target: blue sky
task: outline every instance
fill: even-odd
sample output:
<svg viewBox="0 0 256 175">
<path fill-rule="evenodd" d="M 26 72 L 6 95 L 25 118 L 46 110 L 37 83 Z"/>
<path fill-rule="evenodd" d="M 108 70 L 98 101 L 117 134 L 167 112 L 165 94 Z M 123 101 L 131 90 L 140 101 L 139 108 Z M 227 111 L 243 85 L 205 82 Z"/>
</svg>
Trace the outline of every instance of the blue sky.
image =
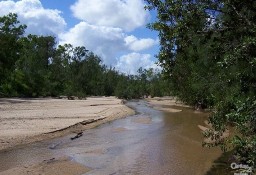
<svg viewBox="0 0 256 175">
<path fill-rule="evenodd" d="M 148 68 L 159 68 L 155 63 L 157 61 L 154 55 L 158 54 L 159 45 L 158 36 L 156 32 L 146 28 L 146 24 L 155 19 L 155 14 L 144 10 L 145 2 L 142 0 L 0 0 L 0 16 L 5 15 L 11 12 L 18 14 L 20 21 L 28 26 L 26 32 L 39 35 L 52 35 L 56 37 L 60 44 L 69 43 L 75 46 L 84 46 L 102 58 L 104 64 L 114 67 L 120 71 L 126 73 L 135 74 L 139 67 Z"/>
</svg>

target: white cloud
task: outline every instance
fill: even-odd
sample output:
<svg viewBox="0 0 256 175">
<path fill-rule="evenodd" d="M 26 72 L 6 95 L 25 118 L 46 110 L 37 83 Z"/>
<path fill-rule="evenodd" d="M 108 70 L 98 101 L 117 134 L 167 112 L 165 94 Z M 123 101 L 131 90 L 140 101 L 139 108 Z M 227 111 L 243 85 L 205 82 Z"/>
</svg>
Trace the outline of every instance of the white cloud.
<svg viewBox="0 0 256 175">
<path fill-rule="evenodd" d="M 152 60 L 153 58 L 148 54 L 134 53 L 139 51 L 143 51 L 156 45 L 157 41 L 150 38 L 138 38 L 133 35 L 128 35 L 126 31 L 132 31 L 137 28 L 143 26 L 148 22 L 149 16 L 149 12 L 144 10 L 144 0 L 77 0 L 71 8 L 75 17 L 82 20 L 81 22 L 67 30 L 66 29 L 66 23 L 64 19 L 61 15 L 62 12 L 56 9 L 45 9 L 39 0 L 8 0 L 2 1 L 0 0 L 0 17 L 9 13 L 17 13 L 21 24 L 25 24 L 29 27 L 25 30 L 27 34 L 46 35 L 55 35 L 60 42 L 60 44 L 69 43 L 75 46 L 85 46 L 87 49 L 92 51 L 103 59 L 104 64 L 114 66 L 122 72 L 131 73 L 136 73 L 139 67 L 148 68 L 156 66 Z"/>
<path fill-rule="evenodd" d="M 139 39 L 132 35 L 131 35 L 129 36 L 128 36 L 124 39 L 126 43 L 126 45 L 130 50 L 134 51 L 138 51 L 145 50 L 152 47 L 153 46 L 157 44 L 157 41 L 150 38 L 145 38 Z"/>
<path fill-rule="evenodd" d="M 144 39 L 137 39 L 134 35 L 128 36 L 124 33 L 122 29 L 118 28 L 99 26 L 89 24 L 86 22 L 81 22 L 76 25 L 67 32 L 63 33 L 59 35 L 60 40 L 60 44 L 69 43 L 75 46 L 84 46 L 88 49 L 101 56 L 105 64 L 112 65 L 116 63 L 116 55 L 121 53 L 133 51 L 141 51 L 149 48 L 155 45 L 156 41 L 150 38 Z"/>
<path fill-rule="evenodd" d="M 121 56 L 118 61 L 115 67 L 120 71 L 129 74 L 136 74 L 138 69 L 141 67 L 147 69 L 152 68 L 156 69 L 159 68 L 155 63 L 155 62 L 151 60 L 151 55 L 149 54 L 145 54 L 135 53 L 136 52 Z"/>
<path fill-rule="evenodd" d="M 78 0 L 75 4 L 70 7 L 73 12 L 74 16 L 81 20 L 88 22 L 91 24 L 112 27 L 116 27 L 121 28 L 126 31 L 131 31 L 137 28 L 145 25 L 148 21 L 150 15 L 148 11 L 144 10 L 144 4 L 143 0 Z"/>
<path fill-rule="evenodd" d="M 17 13 L 19 19 L 22 24 L 26 24 L 27 28 L 26 32 L 31 34 L 44 35 L 56 35 L 60 32 L 64 31 L 66 24 L 65 20 L 60 16 L 61 12 L 59 10 L 47 9 L 44 8 L 39 0 L 22 0 L 15 2 L 11 0 L 6 0 L 8 1 L 0 1 L 0 10 L 1 8 L 0 14 L 1 16 L 6 15 L 11 12 L 13 13 Z"/>
<path fill-rule="evenodd" d="M 91 25 L 85 22 L 80 22 L 80 23 L 76 25 L 67 32 L 60 35 L 60 44 L 69 43 L 75 46 L 83 46 L 97 54 L 103 58 L 104 63 L 109 65 L 115 63 L 115 54 L 122 50 L 125 50 L 125 44 L 123 39 L 125 35 L 121 29 L 117 28 L 99 26 Z"/>
</svg>

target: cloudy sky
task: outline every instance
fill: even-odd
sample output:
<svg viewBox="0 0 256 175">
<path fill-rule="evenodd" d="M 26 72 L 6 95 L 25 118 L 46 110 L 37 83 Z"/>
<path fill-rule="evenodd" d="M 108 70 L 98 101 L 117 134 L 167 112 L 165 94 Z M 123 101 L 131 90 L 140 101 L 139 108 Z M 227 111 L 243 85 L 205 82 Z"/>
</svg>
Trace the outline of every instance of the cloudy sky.
<svg viewBox="0 0 256 175">
<path fill-rule="evenodd" d="M 146 24 L 153 20 L 155 15 L 151 12 L 145 11 L 144 8 L 145 4 L 143 0 L 0 0 L 0 16 L 5 15 L 11 12 L 18 14 L 20 22 L 28 26 L 26 33 L 41 35 L 51 35 L 55 36 L 60 44 L 69 43 L 75 46 L 83 46 L 100 56 L 105 64 L 113 67 L 125 73 L 134 74 L 139 67 L 148 68 L 157 68 L 155 55 L 158 51 L 159 47 L 157 33 L 146 28 Z"/>
</svg>

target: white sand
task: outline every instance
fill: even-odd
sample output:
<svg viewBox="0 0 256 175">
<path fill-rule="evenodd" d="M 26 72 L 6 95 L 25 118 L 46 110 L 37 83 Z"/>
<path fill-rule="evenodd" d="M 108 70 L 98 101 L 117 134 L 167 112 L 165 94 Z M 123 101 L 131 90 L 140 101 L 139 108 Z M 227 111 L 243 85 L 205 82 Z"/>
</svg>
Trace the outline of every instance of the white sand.
<svg viewBox="0 0 256 175">
<path fill-rule="evenodd" d="M 177 107 L 191 107 L 187 105 L 185 105 L 181 102 L 176 99 L 177 98 L 171 97 L 153 97 L 155 98 L 150 98 L 146 99 L 150 105 L 152 105 L 153 108 L 159 110 L 169 112 L 173 112 L 173 113 L 177 112 L 181 112 L 181 110 L 179 109 L 174 108 Z"/>
<path fill-rule="evenodd" d="M 45 98 L 37 99 L 4 98 L 0 99 L 0 150 L 20 144 L 27 143 L 48 138 L 46 137 L 40 138 L 41 135 L 46 135 L 51 132 L 64 129 L 81 122 L 92 120 L 103 119 L 109 121 L 121 117 L 133 114 L 135 112 L 123 104 L 121 100 L 114 97 L 98 97 L 94 98 L 88 98 L 85 100 L 73 100 Z"/>
</svg>

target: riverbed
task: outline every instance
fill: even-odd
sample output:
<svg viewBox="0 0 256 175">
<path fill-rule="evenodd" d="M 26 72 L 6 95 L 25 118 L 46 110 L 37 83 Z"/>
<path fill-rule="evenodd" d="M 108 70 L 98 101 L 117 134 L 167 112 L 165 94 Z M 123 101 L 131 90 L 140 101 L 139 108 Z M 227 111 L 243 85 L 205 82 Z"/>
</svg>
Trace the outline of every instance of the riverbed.
<svg viewBox="0 0 256 175">
<path fill-rule="evenodd" d="M 210 169 L 213 162 L 221 155 L 221 151 L 217 148 L 202 148 L 202 135 L 197 125 L 203 125 L 207 117 L 208 113 L 197 112 L 187 107 L 173 107 L 174 112 L 161 111 L 153 108 L 148 102 L 142 100 L 128 102 L 127 105 L 137 111 L 136 115 L 131 116 L 104 124 L 92 129 L 86 130 L 82 133 L 81 137 L 76 138 L 74 134 L 59 138 L 16 147 L 7 151 L 0 151 L 0 175 L 17 174 L 63 174 L 63 170 L 67 174 L 82 174 L 87 175 L 91 174 L 100 175 L 108 175 L 126 174 L 139 175 L 150 174 L 148 175 L 163 174 L 177 175 L 186 174 L 194 174 L 203 175 Z M 55 169 L 52 170 L 53 165 L 55 165 Z M 79 171 L 74 170 L 79 169 Z"/>
</svg>

